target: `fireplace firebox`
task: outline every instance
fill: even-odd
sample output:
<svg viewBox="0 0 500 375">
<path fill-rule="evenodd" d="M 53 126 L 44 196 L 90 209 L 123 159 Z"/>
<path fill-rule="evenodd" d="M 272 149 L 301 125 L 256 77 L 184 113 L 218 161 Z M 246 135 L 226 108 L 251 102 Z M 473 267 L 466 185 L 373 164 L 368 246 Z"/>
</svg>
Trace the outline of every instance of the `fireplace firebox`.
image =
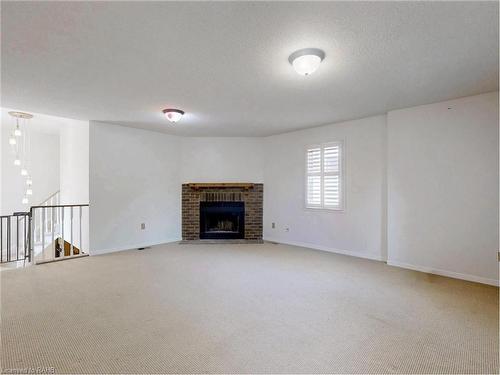
<svg viewBox="0 0 500 375">
<path fill-rule="evenodd" d="M 245 202 L 236 202 L 212 201 L 210 202 L 200 202 L 200 239 L 245 239 L 245 228 L 244 224 L 245 212 Z"/>
</svg>

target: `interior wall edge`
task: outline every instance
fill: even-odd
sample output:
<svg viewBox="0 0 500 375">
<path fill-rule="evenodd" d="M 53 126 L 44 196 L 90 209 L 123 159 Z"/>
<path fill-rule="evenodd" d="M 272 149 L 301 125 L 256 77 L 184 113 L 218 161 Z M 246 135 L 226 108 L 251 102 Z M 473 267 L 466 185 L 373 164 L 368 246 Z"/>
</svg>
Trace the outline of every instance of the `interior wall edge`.
<svg viewBox="0 0 500 375">
<path fill-rule="evenodd" d="M 410 264 L 396 261 L 392 260 L 387 260 L 387 265 L 416 271 L 441 276 L 453 278 L 467 281 L 480 283 L 495 286 L 500 286 L 500 281 L 498 280 L 482 277 L 470 274 L 460 273 L 447 270 L 439 269 L 423 266 Z"/>
<path fill-rule="evenodd" d="M 96 256 L 103 255 L 116 252 L 132 250 L 137 250 L 138 248 L 156 246 L 165 244 L 174 243 L 181 241 L 180 236 L 175 238 L 168 238 L 162 241 L 152 243 L 148 241 L 140 243 L 131 244 L 131 245 L 122 246 L 114 248 L 110 248 L 95 250 L 89 255 Z"/>
<path fill-rule="evenodd" d="M 366 259 L 384 262 L 383 257 L 374 252 L 372 253 L 363 253 L 350 250 L 345 250 L 317 244 L 307 242 L 293 241 L 280 239 L 267 236 L 262 239 L 265 241 L 272 242 L 280 244 L 290 245 L 305 248 L 321 251 L 333 253 L 365 259 Z"/>
</svg>

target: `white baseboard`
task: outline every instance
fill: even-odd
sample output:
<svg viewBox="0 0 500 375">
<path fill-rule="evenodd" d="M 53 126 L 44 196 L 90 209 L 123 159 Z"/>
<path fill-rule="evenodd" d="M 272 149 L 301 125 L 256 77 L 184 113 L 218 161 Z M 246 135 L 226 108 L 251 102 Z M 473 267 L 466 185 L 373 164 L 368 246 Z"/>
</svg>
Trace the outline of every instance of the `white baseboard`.
<svg viewBox="0 0 500 375">
<path fill-rule="evenodd" d="M 458 279 L 486 284 L 488 285 L 499 286 L 500 284 L 499 280 L 491 279 L 478 276 L 422 266 L 395 261 L 387 260 L 388 265 L 412 270 L 432 274 Z M 380 261 L 385 261 L 380 255 L 362 253 L 334 248 L 310 243 L 277 239 L 270 237 L 265 237 L 264 241 L 274 242 L 278 243 L 307 248 L 334 253 L 361 258 Z M 95 250 L 90 252 L 90 255 L 98 255 L 127 250 L 136 249 L 142 247 L 147 247 L 176 242 L 181 241 L 180 237 L 173 239 L 168 239 L 159 243 L 145 243 L 123 246 L 125 247 Z"/>
<path fill-rule="evenodd" d="M 458 279 L 486 284 L 488 285 L 499 286 L 499 280 L 481 277 L 473 275 L 460 273 L 427 267 L 408 264 L 400 262 L 387 260 L 388 265 L 412 270 L 432 274 Z M 367 254 L 333 248 L 325 246 L 302 242 L 277 239 L 271 237 L 267 237 L 263 239 L 267 241 L 296 246 L 308 248 L 351 256 L 368 259 L 382 261 L 386 261 L 380 256 L 372 254 Z"/>
<path fill-rule="evenodd" d="M 388 260 L 387 263 L 389 265 L 421 272 L 433 274 L 458 279 L 486 284 L 495 286 L 499 286 L 499 280 L 481 277 L 473 275 L 460 273 L 439 269 L 432 268 L 423 266 L 415 265 L 405 263 L 396 261 Z"/>
<path fill-rule="evenodd" d="M 181 240 L 180 238 L 176 238 L 174 239 L 167 239 L 163 241 L 156 243 L 150 243 L 152 242 L 128 245 L 120 247 L 94 250 L 90 250 L 90 252 L 89 252 L 91 256 L 96 255 L 100 255 L 114 252 L 123 251 L 141 248 L 143 247 L 147 247 L 159 245 L 170 243 L 177 242 Z"/>
<path fill-rule="evenodd" d="M 335 253 L 367 259 L 380 261 L 384 261 L 381 255 L 361 253 L 352 251 L 338 249 L 321 245 L 295 241 L 291 241 L 279 239 L 275 239 L 270 237 L 267 237 L 263 240 L 267 241 L 296 246 L 314 249 L 317 250 Z"/>
</svg>

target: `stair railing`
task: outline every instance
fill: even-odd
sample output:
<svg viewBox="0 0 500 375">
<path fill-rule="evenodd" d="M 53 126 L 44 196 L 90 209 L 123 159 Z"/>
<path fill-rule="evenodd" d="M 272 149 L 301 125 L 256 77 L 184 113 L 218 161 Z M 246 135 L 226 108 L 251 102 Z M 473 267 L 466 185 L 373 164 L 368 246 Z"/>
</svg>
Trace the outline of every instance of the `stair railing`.
<svg viewBox="0 0 500 375">
<path fill-rule="evenodd" d="M 20 212 L 9 215 L 0 216 L 0 263 L 17 262 L 27 260 L 36 264 L 49 262 L 64 259 L 89 255 L 88 233 L 89 229 L 88 213 L 89 209 L 89 204 L 60 205 L 60 192 L 57 191 L 46 199 L 39 205 L 31 207 L 29 212 Z"/>
<path fill-rule="evenodd" d="M 32 256 L 35 264 L 45 263 L 59 260 L 88 255 L 88 208 L 89 204 L 61 205 L 57 204 L 53 205 L 46 204 L 46 205 L 33 206 L 30 211 L 31 223 L 31 238 L 35 239 L 31 245 Z"/>
<path fill-rule="evenodd" d="M 0 263 L 16 262 L 21 261 L 30 260 L 30 212 L 17 212 L 11 215 L 6 215 L 0 216 Z"/>
<path fill-rule="evenodd" d="M 36 213 L 40 216 L 36 218 L 39 223 L 42 219 L 46 222 L 44 226 L 38 225 L 34 233 L 34 242 L 38 243 L 42 240 L 43 236 L 51 233 L 53 226 L 58 226 L 60 222 L 59 212 L 57 210 L 55 215 L 52 215 L 52 211 L 49 210 L 43 218 L 42 217 L 43 212 L 40 210 Z M 59 205 L 60 201 L 60 191 L 57 191 L 51 195 L 39 204 L 38 206 L 48 206 Z"/>
</svg>

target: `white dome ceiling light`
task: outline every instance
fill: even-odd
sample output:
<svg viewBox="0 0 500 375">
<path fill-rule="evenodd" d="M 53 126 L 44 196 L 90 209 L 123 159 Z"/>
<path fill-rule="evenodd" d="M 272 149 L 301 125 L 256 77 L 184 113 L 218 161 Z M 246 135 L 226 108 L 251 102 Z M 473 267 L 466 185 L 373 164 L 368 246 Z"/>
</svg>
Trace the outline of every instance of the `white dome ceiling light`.
<svg viewBox="0 0 500 375">
<path fill-rule="evenodd" d="M 181 119 L 185 112 L 181 110 L 177 109 L 164 109 L 162 112 L 164 113 L 167 119 L 171 122 L 175 123 L 179 121 Z"/>
<path fill-rule="evenodd" d="M 298 74 L 307 76 L 311 74 L 317 70 L 320 64 L 325 57 L 325 53 L 321 50 L 316 48 L 307 48 L 298 50 L 291 54 L 288 59 L 290 63 Z"/>
</svg>

